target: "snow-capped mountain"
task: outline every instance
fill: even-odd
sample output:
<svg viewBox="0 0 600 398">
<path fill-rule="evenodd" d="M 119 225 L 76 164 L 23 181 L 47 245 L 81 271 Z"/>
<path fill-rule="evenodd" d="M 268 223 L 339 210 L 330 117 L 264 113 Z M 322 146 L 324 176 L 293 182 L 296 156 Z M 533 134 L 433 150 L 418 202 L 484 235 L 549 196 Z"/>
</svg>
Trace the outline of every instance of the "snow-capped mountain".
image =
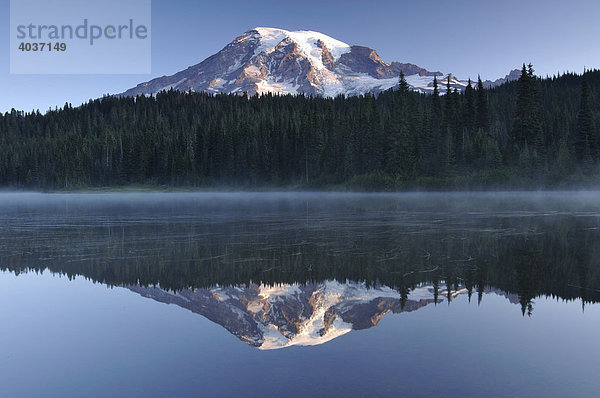
<svg viewBox="0 0 600 398">
<path fill-rule="evenodd" d="M 235 336 L 251 345 L 263 350 L 276 349 L 297 345 L 304 346 L 321 344 L 354 330 L 364 329 L 376 326 L 382 317 L 389 312 L 397 313 L 413 311 L 435 302 L 433 286 L 423 286 L 413 290 L 403 302 L 398 292 L 385 286 L 367 288 L 363 283 L 353 282 L 340 283 L 336 281 L 326 281 L 318 284 L 298 285 L 285 284 L 272 287 L 261 285 L 230 287 L 217 287 L 209 289 L 182 290 L 175 293 L 166 291 L 156 287 L 128 286 L 130 290 L 163 303 L 175 304 L 199 314 L 222 326 Z M 453 297 L 466 291 L 466 288 L 455 291 L 441 291 L 439 296 Z"/>
<path fill-rule="evenodd" d="M 383 61 L 376 51 L 368 47 L 352 46 L 323 34 L 312 31 L 289 31 L 281 29 L 257 27 L 238 37 L 220 51 L 200 63 L 170 76 L 165 76 L 143 83 L 121 94 L 125 96 L 150 95 L 165 90 L 194 91 L 216 93 L 247 93 L 251 95 L 257 93 L 302 94 L 334 97 L 340 94 L 349 95 L 358 95 L 366 93 L 376 93 L 398 86 L 400 71 L 404 73 L 411 88 L 423 92 L 432 92 L 434 75 L 438 77 L 440 90 L 443 94 L 448 78 L 453 88 L 463 89 L 468 82 L 456 78 L 450 74 L 429 71 L 413 64 Z"/>
</svg>

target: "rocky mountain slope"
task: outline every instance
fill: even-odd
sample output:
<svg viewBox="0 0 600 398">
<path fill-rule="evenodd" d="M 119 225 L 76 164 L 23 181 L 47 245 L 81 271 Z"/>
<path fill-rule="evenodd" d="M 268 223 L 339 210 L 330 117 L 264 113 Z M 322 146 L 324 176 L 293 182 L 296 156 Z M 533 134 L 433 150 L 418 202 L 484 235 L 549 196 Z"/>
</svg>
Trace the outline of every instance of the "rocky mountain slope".
<svg viewBox="0 0 600 398">
<path fill-rule="evenodd" d="M 165 90 L 194 91 L 216 93 L 241 93 L 246 92 L 250 95 L 257 93 L 300 94 L 334 97 L 341 94 L 350 96 L 368 93 L 376 93 L 398 86 L 400 71 L 404 73 L 411 88 L 423 92 L 431 92 L 433 88 L 433 78 L 437 76 L 442 93 L 448 80 L 453 88 L 464 89 L 467 82 L 437 71 L 431 72 L 414 64 L 394 62 L 386 63 L 372 48 L 350 45 L 314 31 L 289 31 L 281 29 L 257 27 L 238 37 L 219 52 L 199 63 L 173 75 L 160 77 L 141 84 L 121 94 L 125 96 L 150 95 Z M 490 87 L 497 82 L 486 82 Z"/>
</svg>

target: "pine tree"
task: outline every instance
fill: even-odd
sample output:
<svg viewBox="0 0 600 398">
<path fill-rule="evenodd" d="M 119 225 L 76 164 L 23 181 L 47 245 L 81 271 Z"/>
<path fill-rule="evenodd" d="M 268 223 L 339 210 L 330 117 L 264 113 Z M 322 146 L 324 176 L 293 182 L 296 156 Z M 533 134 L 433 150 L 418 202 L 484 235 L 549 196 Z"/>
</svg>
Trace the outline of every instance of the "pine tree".
<svg viewBox="0 0 600 398">
<path fill-rule="evenodd" d="M 521 75 L 518 81 L 518 92 L 516 102 L 516 109 L 513 121 L 513 124 L 511 132 L 511 139 L 514 146 L 521 147 L 527 140 L 527 127 L 530 83 L 526 66 L 524 63 L 522 67 Z"/>
<path fill-rule="evenodd" d="M 464 124 L 468 134 L 472 136 L 473 132 L 475 129 L 475 113 L 476 113 L 474 97 L 474 89 L 473 89 L 471 80 L 469 77 L 468 84 L 465 89 L 464 96 L 465 100 L 464 119 Z"/>
<path fill-rule="evenodd" d="M 518 92 L 516 108 L 511 135 L 513 145 L 519 148 L 523 148 L 524 144 L 528 146 L 534 159 L 537 159 L 539 167 L 545 158 L 545 140 L 540 119 L 540 106 L 536 79 L 532 64 L 527 65 L 523 64 L 522 73 L 518 83 Z"/>
<path fill-rule="evenodd" d="M 477 119 L 476 128 L 481 129 L 486 132 L 489 132 L 490 125 L 488 105 L 487 94 L 482 82 L 480 76 L 478 76 L 477 91 Z"/>
<path fill-rule="evenodd" d="M 448 75 L 446 85 L 446 92 L 444 98 L 443 124 L 443 128 L 446 132 L 450 132 L 454 124 L 454 110 L 455 112 L 452 94 L 452 90 L 450 82 L 450 75 Z"/>
<path fill-rule="evenodd" d="M 437 76 L 434 76 L 433 84 L 432 101 L 433 112 L 439 114 L 441 114 L 441 107 L 439 91 L 438 86 Z"/>
<path fill-rule="evenodd" d="M 404 95 L 409 92 L 410 89 L 408 84 L 405 78 L 403 71 L 400 71 L 399 80 L 399 93 L 402 95 Z"/>
<path fill-rule="evenodd" d="M 430 167 L 432 174 L 440 174 L 438 168 L 434 165 L 443 163 L 444 140 L 445 134 L 442 133 L 442 107 L 439 93 L 437 77 L 434 75 L 433 85 L 433 89 L 431 101 L 430 128 L 430 139 L 435 148 L 434 152 L 430 154 L 429 160 L 431 163 Z"/>
<path fill-rule="evenodd" d="M 584 72 L 581 85 L 581 96 L 579 110 L 577 117 L 577 125 L 575 145 L 577 160 L 588 162 L 592 160 L 592 154 L 595 159 L 597 155 L 597 145 L 594 139 L 595 138 L 593 124 L 592 114 L 590 104 L 589 86 L 587 80 L 587 74 Z"/>
<path fill-rule="evenodd" d="M 407 103 L 409 95 L 409 87 L 405 79 L 404 72 L 400 72 L 399 88 L 397 98 L 398 99 L 390 132 L 387 137 L 387 146 L 385 166 L 386 171 L 393 175 L 406 174 L 405 166 L 414 164 L 413 155 L 411 152 L 410 142 L 413 137 L 407 130 Z"/>
</svg>

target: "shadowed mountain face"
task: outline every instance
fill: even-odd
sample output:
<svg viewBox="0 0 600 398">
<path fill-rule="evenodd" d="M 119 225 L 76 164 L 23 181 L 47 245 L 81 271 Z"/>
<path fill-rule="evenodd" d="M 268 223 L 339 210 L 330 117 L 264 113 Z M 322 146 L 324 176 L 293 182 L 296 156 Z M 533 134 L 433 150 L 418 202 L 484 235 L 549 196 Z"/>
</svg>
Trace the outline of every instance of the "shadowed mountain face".
<svg viewBox="0 0 600 398">
<path fill-rule="evenodd" d="M 408 84 L 415 90 L 430 93 L 433 89 L 433 77 L 438 76 L 440 87 L 445 87 L 449 78 L 451 88 L 463 89 L 468 82 L 457 79 L 450 74 L 444 75 L 440 72 L 431 72 L 414 64 L 397 62 L 387 63 L 370 47 L 352 46 L 320 33 L 311 31 L 288 31 L 281 29 L 259 27 L 251 30 L 238 37 L 220 51 L 198 64 L 170 76 L 165 76 L 143 83 L 123 93 L 124 96 L 148 95 L 171 89 L 182 91 L 203 91 L 213 93 L 247 93 L 251 95 L 256 93 L 301 94 L 334 97 L 338 95 L 358 95 L 368 93 L 376 93 L 398 86 L 400 72 L 405 73 Z"/>
</svg>

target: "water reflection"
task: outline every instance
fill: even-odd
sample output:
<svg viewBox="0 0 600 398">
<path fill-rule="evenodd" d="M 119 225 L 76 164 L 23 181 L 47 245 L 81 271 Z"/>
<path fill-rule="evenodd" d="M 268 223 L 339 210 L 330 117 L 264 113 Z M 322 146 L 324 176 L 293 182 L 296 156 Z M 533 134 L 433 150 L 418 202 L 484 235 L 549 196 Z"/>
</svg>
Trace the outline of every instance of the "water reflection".
<svg viewBox="0 0 600 398">
<path fill-rule="evenodd" d="M 462 287 L 455 291 L 447 287 L 440 292 L 437 285 L 425 285 L 417 287 L 405 295 L 394 289 L 385 286 L 367 287 L 364 283 L 348 281 L 344 283 L 329 280 L 320 283 L 296 284 L 283 284 L 272 286 L 258 285 L 226 287 L 215 287 L 211 289 L 187 289 L 171 292 L 155 287 L 129 286 L 129 289 L 143 296 L 163 303 L 174 304 L 201 315 L 223 327 L 241 340 L 262 350 L 278 349 L 296 345 L 305 346 L 322 344 L 351 331 L 375 327 L 386 313 L 396 314 L 415 311 L 428 305 L 441 302 L 443 296 L 448 301 L 460 294 L 467 294 L 467 289 Z M 493 291 L 518 304 L 518 297 L 505 295 L 502 291 Z"/>
<path fill-rule="evenodd" d="M 112 286 L 124 286 L 144 296 L 190 309 L 220 324 L 236 336 L 254 346 L 265 349 L 296 345 L 318 344 L 352 330 L 374 326 L 386 312 L 412 311 L 460 293 L 481 302 L 486 291 L 499 292 L 518 304 L 523 315 L 533 315 L 536 298 L 542 296 L 581 301 L 583 305 L 600 301 L 598 262 L 600 207 L 597 194 L 518 194 L 498 194 L 443 195 L 227 194 L 80 195 L 0 195 L 0 268 L 16 273 L 47 270 L 72 277 L 78 275 Z"/>
</svg>

